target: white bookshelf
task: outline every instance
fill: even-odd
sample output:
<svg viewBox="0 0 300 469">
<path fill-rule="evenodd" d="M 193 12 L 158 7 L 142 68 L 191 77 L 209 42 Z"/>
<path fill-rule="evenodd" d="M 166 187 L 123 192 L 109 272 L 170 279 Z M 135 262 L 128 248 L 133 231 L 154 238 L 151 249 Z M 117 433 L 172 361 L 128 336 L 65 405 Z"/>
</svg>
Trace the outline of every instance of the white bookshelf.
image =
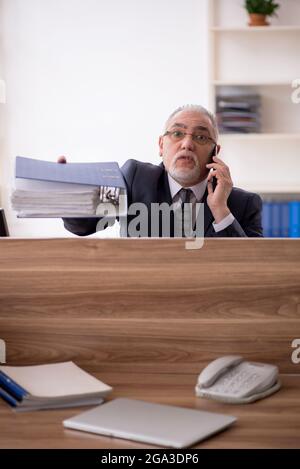
<svg viewBox="0 0 300 469">
<path fill-rule="evenodd" d="M 299 199 L 300 194 L 300 190 L 299 186 L 278 186 L 274 185 L 274 186 L 257 185 L 251 186 L 252 185 L 248 186 L 244 186 L 244 189 L 253 192 L 259 193 L 266 196 L 276 195 L 281 196 L 287 195 L 291 197 L 292 199 L 296 198 Z M 294 195 L 296 197 L 292 197 Z"/>
<path fill-rule="evenodd" d="M 279 81 L 272 80 L 274 81 L 252 80 L 232 80 L 229 79 L 225 80 L 213 80 L 213 85 L 216 86 L 273 86 L 280 86 L 291 87 L 291 82 L 289 81 L 283 81 L 277 80 Z"/>
<path fill-rule="evenodd" d="M 285 133 L 279 134 L 281 133 L 275 133 L 243 134 L 220 134 L 220 141 L 226 143 L 232 141 L 254 141 L 273 140 L 271 141 L 284 140 L 282 141 L 288 140 L 292 141 L 296 140 L 300 140 L 300 128 L 298 133 L 290 133 L 292 134 Z"/>
<path fill-rule="evenodd" d="M 0 104 L 5 104 L 6 100 L 6 88 L 4 80 L 0 78 Z"/>
<path fill-rule="evenodd" d="M 228 27 L 216 26 L 209 29 L 214 32 L 225 33 L 257 33 L 257 32 L 261 33 L 265 33 L 269 34 L 273 32 L 300 32 L 300 26 L 294 25 L 283 25 L 273 26 L 269 26 L 255 27 L 248 27 L 250 26 L 242 27 Z"/>
<path fill-rule="evenodd" d="M 293 91 L 292 82 L 300 76 L 299 46 L 300 42 L 300 2 L 293 0 L 285 0 L 278 11 L 278 18 L 271 19 L 272 25 L 265 27 L 249 27 L 247 13 L 243 7 L 243 0 L 208 0 L 209 20 L 208 30 L 209 40 L 209 57 L 210 109 L 215 110 L 216 96 L 220 94 L 231 94 L 235 92 L 256 93 L 261 95 L 262 103 L 261 116 L 262 132 L 258 134 L 224 134 L 219 136 L 222 147 L 222 157 L 230 167 L 235 186 L 263 194 L 300 195 L 300 104 L 294 104 L 291 98 Z"/>
</svg>

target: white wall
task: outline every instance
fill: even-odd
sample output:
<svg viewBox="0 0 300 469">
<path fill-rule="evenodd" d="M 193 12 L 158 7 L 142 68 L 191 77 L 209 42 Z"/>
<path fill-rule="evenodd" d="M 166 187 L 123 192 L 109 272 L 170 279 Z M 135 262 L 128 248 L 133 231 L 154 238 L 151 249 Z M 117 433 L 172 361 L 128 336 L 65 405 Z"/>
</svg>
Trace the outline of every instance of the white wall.
<svg viewBox="0 0 300 469">
<path fill-rule="evenodd" d="M 6 210 L 11 232 L 13 236 L 67 236 L 60 220 L 17 220 L 8 204 L 13 180 L 14 157 L 20 155 L 55 161 L 58 155 L 66 154 L 71 162 L 116 160 L 121 164 L 130 157 L 155 163 L 160 163 L 157 148 L 157 139 L 166 118 L 177 106 L 186 103 L 208 104 L 207 39 L 207 0 L 109 0 L 1 0 L 1 12 L 2 70 L 0 65 L 0 74 L 6 79 L 7 103 L 3 109 L 1 150 L 0 183 L 2 187 L 2 204 Z"/>
</svg>

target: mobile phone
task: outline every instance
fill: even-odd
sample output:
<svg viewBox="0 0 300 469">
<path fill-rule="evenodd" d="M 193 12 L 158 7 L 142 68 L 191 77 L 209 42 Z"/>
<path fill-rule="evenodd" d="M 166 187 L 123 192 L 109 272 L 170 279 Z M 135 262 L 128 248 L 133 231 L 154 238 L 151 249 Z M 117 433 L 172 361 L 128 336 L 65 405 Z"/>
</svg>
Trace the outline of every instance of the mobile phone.
<svg viewBox="0 0 300 469">
<path fill-rule="evenodd" d="M 215 144 L 213 149 L 211 153 L 210 154 L 210 161 L 208 162 L 212 163 L 214 162 L 213 160 L 213 156 L 217 156 L 217 145 Z M 217 183 L 217 181 L 215 177 L 213 177 L 212 180 L 213 189 L 214 189 Z"/>
</svg>

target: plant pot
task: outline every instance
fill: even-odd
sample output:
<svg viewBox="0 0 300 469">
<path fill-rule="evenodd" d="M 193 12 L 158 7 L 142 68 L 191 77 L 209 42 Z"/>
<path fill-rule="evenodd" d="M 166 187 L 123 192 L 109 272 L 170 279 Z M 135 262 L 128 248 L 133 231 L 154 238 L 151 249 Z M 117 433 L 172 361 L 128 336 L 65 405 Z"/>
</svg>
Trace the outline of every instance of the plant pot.
<svg viewBox="0 0 300 469">
<path fill-rule="evenodd" d="M 256 14 L 252 13 L 254 14 L 249 14 L 250 22 L 247 24 L 250 26 L 268 26 L 269 24 L 266 20 L 266 15 L 260 14 Z"/>
</svg>

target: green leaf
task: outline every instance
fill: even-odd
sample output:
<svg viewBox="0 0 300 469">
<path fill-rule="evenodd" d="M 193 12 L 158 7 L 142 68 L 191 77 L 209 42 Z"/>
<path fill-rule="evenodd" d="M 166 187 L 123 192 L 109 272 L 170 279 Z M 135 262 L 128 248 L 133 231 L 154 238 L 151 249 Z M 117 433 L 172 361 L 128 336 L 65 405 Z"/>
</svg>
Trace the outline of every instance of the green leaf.
<svg viewBox="0 0 300 469">
<path fill-rule="evenodd" d="M 280 9 L 280 4 L 274 2 L 274 0 L 245 0 L 244 6 L 248 13 L 253 14 L 262 14 L 267 16 L 271 16 L 276 15 L 276 11 L 279 7 Z"/>
</svg>

